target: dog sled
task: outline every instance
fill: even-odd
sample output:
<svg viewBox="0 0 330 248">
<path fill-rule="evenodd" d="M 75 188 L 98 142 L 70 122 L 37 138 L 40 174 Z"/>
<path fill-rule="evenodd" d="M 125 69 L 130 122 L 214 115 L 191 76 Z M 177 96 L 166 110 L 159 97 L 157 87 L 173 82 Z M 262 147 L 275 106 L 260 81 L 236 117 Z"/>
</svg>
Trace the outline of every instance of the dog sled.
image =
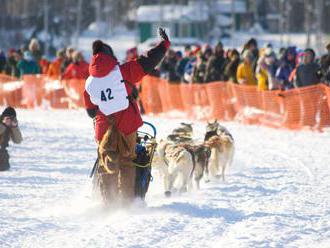
<svg viewBox="0 0 330 248">
<path fill-rule="evenodd" d="M 156 138 L 157 132 L 155 126 L 148 122 L 144 122 L 142 127 L 137 131 L 135 152 L 137 157 L 132 161 L 136 168 L 135 177 L 135 197 L 145 200 L 144 199 L 149 187 L 150 181 L 152 180 L 151 169 L 151 164 L 155 153 L 156 145 L 157 147 Z M 100 167 L 99 159 L 97 159 L 89 176 L 95 180 L 97 173 L 99 165 Z"/>
<path fill-rule="evenodd" d="M 138 156 L 133 161 L 136 167 L 135 191 L 135 196 L 144 199 L 149 187 L 149 184 L 152 179 L 151 168 L 151 164 L 155 153 L 156 145 L 157 147 L 156 138 L 157 133 L 155 126 L 148 122 L 144 122 L 144 127 L 148 127 L 148 129 L 151 129 L 152 133 L 138 130 L 137 134 L 136 155 Z"/>
</svg>

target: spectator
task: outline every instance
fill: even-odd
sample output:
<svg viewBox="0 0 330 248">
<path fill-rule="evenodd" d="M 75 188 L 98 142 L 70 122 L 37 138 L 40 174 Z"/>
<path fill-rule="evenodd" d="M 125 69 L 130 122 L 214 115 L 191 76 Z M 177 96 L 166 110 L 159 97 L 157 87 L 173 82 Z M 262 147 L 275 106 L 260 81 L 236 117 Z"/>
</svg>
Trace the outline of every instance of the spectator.
<svg viewBox="0 0 330 248">
<path fill-rule="evenodd" d="M 285 50 L 280 62 L 279 67 L 276 72 L 276 78 L 282 86 L 282 89 L 286 89 L 285 90 L 293 88 L 293 86 L 289 79 L 290 75 L 295 68 L 296 66 L 296 48 L 294 47 L 289 47 L 289 48 Z"/>
<path fill-rule="evenodd" d="M 320 61 L 322 73 L 322 82 L 327 83 L 329 86 L 330 82 L 330 42 L 326 47 L 326 48 L 328 52 L 327 54 L 321 57 L 321 61 Z"/>
<path fill-rule="evenodd" d="M 83 56 L 81 52 L 75 51 L 73 55 L 73 61 L 67 68 L 64 74 L 63 75 L 63 79 L 87 79 L 89 75 L 89 64 L 85 61 Z"/>
<path fill-rule="evenodd" d="M 190 46 L 186 46 L 184 50 L 184 55 L 182 59 L 177 63 L 176 71 L 177 75 L 181 78 L 182 82 L 183 80 L 185 70 L 185 68 L 187 64 L 192 58 L 193 54 L 192 53 L 191 48 Z"/>
<path fill-rule="evenodd" d="M 5 73 L 13 77 L 19 77 L 19 71 L 17 67 L 18 61 L 21 59 L 18 59 L 18 53 L 12 48 L 13 49 L 9 49 L 8 53 L 7 60 L 5 67 Z"/>
<path fill-rule="evenodd" d="M 281 87 L 279 84 L 278 80 L 276 78 L 276 71 L 278 67 L 278 64 L 276 56 L 272 48 L 273 47 L 267 47 L 265 51 L 265 62 L 267 66 L 268 80 L 268 88 L 269 90 L 273 90 L 280 89 Z"/>
<path fill-rule="evenodd" d="M 193 79 L 193 73 L 196 62 L 197 64 L 197 60 L 196 56 L 192 55 L 190 59 L 187 63 L 184 70 L 184 77 L 183 82 L 186 83 L 192 83 Z"/>
<path fill-rule="evenodd" d="M 321 69 L 319 65 L 314 61 L 315 59 L 315 53 L 313 49 L 307 48 L 304 52 L 304 59 L 303 64 L 298 66 L 296 74 L 296 79 L 295 86 L 298 87 L 303 87 L 313 85 L 320 83 L 321 73 Z"/>
<path fill-rule="evenodd" d="M 226 58 L 225 60 L 224 53 L 223 44 L 220 42 L 216 45 L 214 53 L 208 60 L 206 66 L 205 82 L 210 82 L 224 80 L 224 73 Z"/>
<path fill-rule="evenodd" d="M 62 64 L 64 63 L 65 57 L 65 53 L 64 49 L 61 49 L 57 51 L 57 57 L 50 65 L 48 69 L 47 74 L 50 78 L 56 79 L 60 79 L 63 72 L 62 71 Z"/>
<path fill-rule="evenodd" d="M 68 47 L 65 52 L 65 58 L 63 64 L 62 62 L 62 67 L 61 71 L 64 72 L 67 68 L 73 61 L 73 53 L 75 52 L 74 48 L 70 47 Z"/>
<path fill-rule="evenodd" d="M 18 126 L 18 122 L 16 117 L 16 113 L 15 109 L 11 107 L 7 107 L 2 113 L 0 119 L 1 120 L 0 127 L 0 147 L 1 145 L 0 152 L 0 171 L 2 171 L 9 170 L 10 166 L 9 161 L 9 155 L 7 150 L 8 144 L 10 140 L 17 144 L 22 142 L 22 136 L 20 130 Z"/>
<path fill-rule="evenodd" d="M 282 47 L 279 49 L 279 53 L 277 54 L 279 54 L 279 58 L 282 59 L 287 51 L 288 50 L 284 47 Z"/>
<path fill-rule="evenodd" d="M 243 55 L 246 51 L 250 51 L 251 53 L 251 63 L 253 72 L 257 71 L 256 70 L 257 65 L 259 57 L 259 53 L 258 44 L 256 40 L 257 39 L 252 38 L 244 45 L 242 53 Z"/>
<path fill-rule="evenodd" d="M 177 51 L 175 52 L 176 56 L 177 64 L 183 59 L 183 56 L 181 51 Z"/>
<path fill-rule="evenodd" d="M 128 62 L 136 60 L 138 57 L 137 47 L 135 47 L 128 49 L 126 52 L 126 62 Z"/>
<path fill-rule="evenodd" d="M 193 69 L 192 80 L 193 83 L 204 83 L 205 76 L 206 72 L 206 66 L 207 58 L 204 56 L 203 56 L 201 52 L 198 52 L 196 58 L 196 62 Z"/>
<path fill-rule="evenodd" d="M 5 69 L 6 62 L 6 58 L 5 54 L 1 49 L 0 51 L 0 73 L 2 73 Z"/>
<path fill-rule="evenodd" d="M 258 90 L 268 90 L 269 85 L 268 78 L 268 67 L 266 62 L 266 58 L 267 57 L 263 56 L 258 60 L 258 64 L 256 70 L 256 74 Z"/>
<path fill-rule="evenodd" d="M 279 87 L 276 79 L 275 78 L 275 74 L 277 66 L 276 63 L 276 57 L 271 47 L 267 47 L 269 48 L 266 48 L 263 55 L 259 58 L 258 63 L 256 70 L 256 76 L 258 83 L 258 89 L 261 90 L 269 90 L 278 89 Z"/>
<path fill-rule="evenodd" d="M 245 51 L 243 54 L 243 62 L 238 66 L 237 73 L 237 80 L 239 84 L 246 85 L 257 85 L 257 82 L 253 72 L 252 64 L 253 60 L 253 54 L 249 51 Z"/>
<path fill-rule="evenodd" d="M 30 74 L 38 74 L 40 73 L 40 69 L 39 66 L 35 60 L 34 60 L 30 51 L 25 51 L 24 54 L 23 59 L 22 59 L 19 61 L 17 66 L 19 71 L 19 77 L 22 77 L 23 75 Z"/>
<path fill-rule="evenodd" d="M 167 51 L 166 55 L 161 64 L 160 69 L 161 77 L 171 82 L 176 82 L 180 81 L 180 77 L 178 76 L 176 72 L 177 58 L 176 53 L 172 50 L 171 49 Z"/>
<path fill-rule="evenodd" d="M 36 39 L 34 38 L 30 41 L 28 49 L 31 53 L 34 60 L 35 61 L 39 64 L 40 61 L 42 57 L 42 53 L 40 47 L 39 41 Z"/>
<path fill-rule="evenodd" d="M 289 80 L 290 84 L 294 86 L 294 82 L 296 81 L 296 75 L 297 69 L 299 65 L 303 64 L 304 56 L 304 52 L 300 52 L 298 53 L 297 51 L 296 60 L 296 66 L 292 72 L 291 73 L 289 77 Z"/>
<path fill-rule="evenodd" d="M 41 71 L 42 74 L 47 74 L 50 63 L 49 62 L 45 57 L 43 57 L 39 60 L 39 64 Z"/>
<path fill-rule="evenodd" d="M 237 76 L 236 78 L 237 71 L 240 61 L 240 56 L 237 50 L 235 49 L 228 54 L 229 61 L 225 68 L 224 75 L 225 73 L 225 78 L 226 82 L 228 80 L 232 82 L 237 83 Z"/>
</svg>

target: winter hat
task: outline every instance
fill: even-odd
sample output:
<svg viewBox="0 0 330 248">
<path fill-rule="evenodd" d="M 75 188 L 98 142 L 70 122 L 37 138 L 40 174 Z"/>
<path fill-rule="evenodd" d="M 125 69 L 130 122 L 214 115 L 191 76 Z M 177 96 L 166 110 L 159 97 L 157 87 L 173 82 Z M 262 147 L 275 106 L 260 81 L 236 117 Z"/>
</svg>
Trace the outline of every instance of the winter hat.
<svg viewBox="0 0 330 248">
<path fill-rule="evenodd" d="M 61 58 L 65 57 L 65 50 L 64 49 L 60 49 L 56 52 L 56 56 L 58 57 L 62 57 Z"/>
<path fill-rule="evenodd" d="M 182 56 L 183 56 L 181 51 L 176 51 L 176 55 L 177 57 L 182 58 Z"/>
<path fill-rule="evenodd" d="M 198 46 L 193 50 L 193 55 L 195 55 L 195 56 L 200 52 L 201 48 L 202 47 Z"/>
<path fill-rule="evenodd" d="M 258 47 L 258 44 L 256 39 L 254 38 L 250 38 L 252 39 L 249 39 L 247 43 L 246 44 L 246 45 L 248 48 L 252 45 L 256 47 Z"/>
<path fill-rule="evenodd" d="M 11 107 L 7 107 L 2 113 L 1 115 L 2 119 L 4 117 L 16 117 L 16 113 L 15 109 Z"/>
<path fill-rule="evenodd" d="M 266 57 L 274 55 L 273 54 L 273 49 L 271 47 L 267 47 L 264 52 L 264 53 Z"/>
<path fill-rule="evenodd" d="M 79 61 L 83 60 L 83 56 L 82 56 L 81 52 L 77 51 L 74 51 L 72 55 L 72 59 L 74 63 L 78 63 Z"/>
<path fill-rule="evenodd" d="M 265 42 L 264 48 L 267 48 L 265 49 L 269 48 L 273 48 L 273 45 L 271 43 L 267 42 L 266 44 Z"/>
<path fill-rule="evenodd" d="M 16 53 L 16 50 L 14 48 L 10 48 L 8 51 L 9 56 L 10 55 Z"/>
<path fill-rule="evenodd" d="M 23 55 L 24 59 L 29 61 L 33 60 L 32 53 L 29 51 L 25 51 Z"/>
<path fill-rule="evenodd" d="M 314 50 L 310 48 L 308 48 L 304 50 L 305 55 L 307 52 L 308 52 L 312 54 L 312 55 L 314 59 L 316 55 Z"/>
<path fill-rule="evenodd" d="M 114 56 L 113 50 L 112 49 L 108 44 L 104 43 L 100 40 L 95 40 L 97 41 L 94 41 L 92 46 L 93 54 L 94 55 L 98 54 L 99 53 L 103 53 L 109 55 Z"/>
</svg>

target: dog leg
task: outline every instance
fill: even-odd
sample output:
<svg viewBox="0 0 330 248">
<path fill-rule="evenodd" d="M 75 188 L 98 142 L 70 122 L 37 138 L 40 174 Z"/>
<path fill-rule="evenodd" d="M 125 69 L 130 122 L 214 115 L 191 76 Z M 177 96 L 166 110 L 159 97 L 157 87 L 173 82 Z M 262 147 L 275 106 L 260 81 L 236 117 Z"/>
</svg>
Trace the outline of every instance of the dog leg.
<svg viewBox="0 0 330 248">
<path fill-rule="evenodd" d="M 224 183 L 225 179 L 225 173 L 226 165 L 225 163 L 222 167 L 222 172 L 221 177 L 222 175 L 222 180 Z"/>
<path fill-rule="evenodd" d="M 167 174 L 167 175 L 164 182 L 165 187 L 165 191 L 164 193 L 166 197 L 170 197 L 171 196 L 172 188 L 173 190 L 174 179 L 173 175 L 169 174 Z"/>
<path fill-rule="evenodd" d="M 211 150 L 211 154 L 209 162 L 209 171 L 212 177 L 217 177 L 219 164 L 219 152 L 217 148 L 212 148 Z"/>
<path fill-rule="evenodd" d="M 206 183 L 210 182 L 209 175 L 209 164 L 210 163 L 206 164 L 203 174 L 204 174 L 204 182 Z"/>
</svg>

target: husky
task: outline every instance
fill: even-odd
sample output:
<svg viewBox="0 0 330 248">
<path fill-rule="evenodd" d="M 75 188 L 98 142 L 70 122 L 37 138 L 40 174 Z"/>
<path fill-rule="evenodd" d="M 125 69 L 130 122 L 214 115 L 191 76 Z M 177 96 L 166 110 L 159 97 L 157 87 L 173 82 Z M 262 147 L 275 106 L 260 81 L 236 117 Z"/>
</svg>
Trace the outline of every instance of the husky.
<svg viewBox="0 0 330 248">
<path fill-rule="evenodd" d="M 181 126 L 177 128 L 172 131 L 172 134 L 187 135 L 192 135 L 193 131 L 192 124 L 190 123 L 182 123 L 184 122 L 180 123 Z"/>
<path fill-rule="evenodd" d="M 183 146 L 167 141 L 161 140 L 158 145 L 156 150 L 155 157 L 153 164 L 159 171 L 163 180 L 164 185 L 165 195 L 169 197 L 174 189 L 178 189 L 180 192 L 184 192 L 188 191 L 191 187 L 191 177 L 193 170 L 193 160 L 192 156 Z"/>
<path fill-rule="evenodd" d="M 192 142 L 192 137 L 193 131 L 192 124 L 184 123 L 180 123 L 181 126 L 173 130 L 171 134 L 167 136 L 167 140 L 171 142 L 173 142 L 177 144 L 180 143 L 188 143 Z"/>
<path fill-rule="evenodd" d="M 234 155 L 235 147 L 233 136 L 231 134 L 225 127 L 220 125 L 217 120 L 212 123 L 208 123 L 206 129 L 206 133 L 204 139 L 204 144 L 210 148 L 211 153 L 208 166 L 208 170 L 211 176 L 217 178 L 221 177 L 224 182 L 225 180 L 225 172 L 226 168 L 230 166 L 232 163 Z M 208 177 L 206 180 L 209 181 Z"/>
</svg>

